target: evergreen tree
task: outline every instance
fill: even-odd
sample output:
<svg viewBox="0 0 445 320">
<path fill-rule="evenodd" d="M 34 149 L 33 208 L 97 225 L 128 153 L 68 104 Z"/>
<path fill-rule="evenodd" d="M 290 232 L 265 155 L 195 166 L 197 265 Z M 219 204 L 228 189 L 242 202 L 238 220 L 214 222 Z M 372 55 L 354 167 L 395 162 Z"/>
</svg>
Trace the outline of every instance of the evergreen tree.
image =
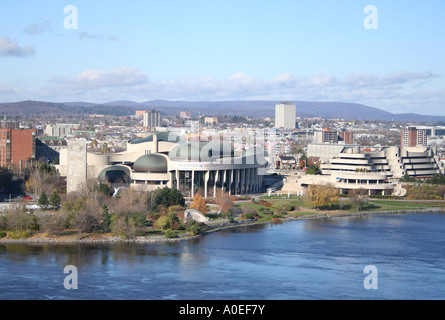
<svg viewBox="0 0 445 320">
<path fill-rule="evenodd" d="M 61 199 L 59 195 L 56 191 L 54 191 L 49 200 L 49 204 L 53 207 L 58 209 L 60 207 L 61 203 Z"/>
<path fill-rule="evenodd" d="M 104 204 L 102 207 L 103 211 L 102 212 L 102 221 L 103 219 L 101 226 L 103 231 L 108 232 L 112 231 L 111 230 L 111 224 L 112 222 L 111 215 L 106 205 Z"/>
<path fill-rule="evenodd" d="M 47 196 L 45 192 L 42 192 L 38 200 L 38 205 L 44 207 L 48 206 L 49 205 L 49 201 Z"/>
</svg>

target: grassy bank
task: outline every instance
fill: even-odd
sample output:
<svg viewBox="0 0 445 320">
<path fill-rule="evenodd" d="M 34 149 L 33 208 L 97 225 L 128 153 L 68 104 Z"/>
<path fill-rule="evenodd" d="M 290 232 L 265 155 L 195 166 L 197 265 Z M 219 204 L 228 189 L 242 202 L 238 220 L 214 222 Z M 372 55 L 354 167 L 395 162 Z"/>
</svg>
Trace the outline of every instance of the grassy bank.
<svg viewBox="0 0 445 320">
<path fill-rule="evenodd" d="M 232 228 L 236 228 L 250 226 L 258 224 L 270 223 L 293 220 L 327 218 L 331 217 L 391 213 L 426 212 L 430 209 L 436 211 L 445 211 L 445 201 L 418 201 L 379 199 L 372 199 L 360 210 L 356 210 L 353 206 L 351 201 L 345 199 L 341 200 L 340 204 L 329 210 L 320 210 L 314 207 L 311 202 L 299 199 L 273 199 L 267 200 L 263 199 L 260 203 L 248 201 L 236 204 L 236 208 L 242 211 L 244 207 L 250 207 L 255 213 L 252 219 L 248 219 L 241 215 L 235 219 L 233 223 L 226 222 L 217 227 L 212 227 L 205 229 L 199 236 L 193 236 L 184 230 L 177 230 L 173 237 L 167 236 L 165 232 L 159 229 L 153 228 L 149 228 L 141 235 L 132 239 L 125 239 L 105 232 L 80 233 L 74 229 L 65 230 L 55 235 L 48 235 L 44 233 L 30 232 L 27 237 L 20 239 L 15 239 L 6 235 L 0 240 L 0 243 L 10 243 L 14 242 L 29 243 L 77 243 L 118 242 L 174 242 L 195 239 L 202 235 Z M 278 209 L 276 203 L 286 203 L 293 208 L 286 211 Z"/>
</svg>

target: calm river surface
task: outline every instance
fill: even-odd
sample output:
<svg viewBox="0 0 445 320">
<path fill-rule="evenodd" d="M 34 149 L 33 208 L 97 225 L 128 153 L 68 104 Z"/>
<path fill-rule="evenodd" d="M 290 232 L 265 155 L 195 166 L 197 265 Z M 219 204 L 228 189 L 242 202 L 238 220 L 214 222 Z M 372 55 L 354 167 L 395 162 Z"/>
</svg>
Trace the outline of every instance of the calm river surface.
<svg viewBox="0 0 445 320">
<path fill-rule="evenodd" d="M 312 299 L 445 299 L 445 214 L 407 214 L 336 218 L 325 220 L 297 221 L 280 224 L 258 226 L 210 234 L 198 240 L 167 244 L 44 245 L 0 244 L 0 299 L 83 299 L 216 300 L 289 300 Z M 78 290 L 67 290 L 64 286 L 64 268 L 68 265 L 76 266 L 78 273 Z M 365 277 L 375 274 L 371 284 L 378 285 L 377 289 L 366 290 L 364 285 Z M 373 264 L 377 269 L 377 273 L 365 274 L 364 267 Z"/>
</svg>

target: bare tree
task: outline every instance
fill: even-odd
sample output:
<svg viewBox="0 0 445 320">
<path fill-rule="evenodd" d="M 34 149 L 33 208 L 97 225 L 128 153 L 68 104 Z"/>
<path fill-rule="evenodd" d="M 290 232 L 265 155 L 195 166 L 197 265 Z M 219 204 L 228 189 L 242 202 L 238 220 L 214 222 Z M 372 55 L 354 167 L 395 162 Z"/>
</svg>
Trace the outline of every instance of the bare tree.
<svg viewBox="0 0 445 320">
<path fill-rule="evenodd" d="M 27 213 L 23 206 L 18 206 L 14 208 L 6 211 L 6 226 L 8 230 L 13 231 L 24 231 L 28 230 L 32 228 L 34 223 L 33 215 Z"/>
<path fill-rule="evenodd" d="M 216 200 L 222 212 L 226 214 L 230 213 L 231 210 L 234 206 L 233 202 L 229 193 L 221 189 L 217 191 Z"/>
<path fill-rule="evenodd" d="M 363 210 L 366 205 L 367 205 L 369 200 L 367 191 L 364 189 L 356 189 L 358 190 L 353 190 L 348 196 L 351 201 L 352 205 L 355 209 L 359 211 Z"/>
<path fill-rule="evenodd" d="M 53 235 L 64 230 L 65 229 L 67 224 L 68 216 L 65 212 L 61 211 L 60 211 L 53 214 L 55 215 L 43 214 L 37 216 L 37 220 L 39 224 L 40 228 L 40 231 L 42 231 L 48 234 Z"/>
<path fill-rule="evenodd" d="M 102 216 L 102 208 L 99 203 L 91 199 L 86 199 L 82 207 L 78 211 L 73 213 L 72 223 L 79 233 L 84 232 L 88 233 L 100 227 L 101 220 Z"/>
</svg>

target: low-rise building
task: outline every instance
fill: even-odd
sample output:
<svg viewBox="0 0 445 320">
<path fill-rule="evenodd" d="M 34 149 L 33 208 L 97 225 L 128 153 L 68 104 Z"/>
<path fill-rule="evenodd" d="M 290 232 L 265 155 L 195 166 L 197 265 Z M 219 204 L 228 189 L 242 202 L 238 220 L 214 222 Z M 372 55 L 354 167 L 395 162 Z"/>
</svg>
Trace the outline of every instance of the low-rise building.
<svg viewBox="0 0 445 320">
<path fill-rule="evenodd" d="M 264 150 L 253 148 L 247 150 L 239 157 L 234 157 L 234 151 L 231 145 L 220 141 L 211 142 L 188 142 L 175 135 L 168 132 L 154 134 L 146 137 L 130 141 L 125 152 L 105 155 L 89 153 L 83 145 L 87 143 L 82 141 L 73 143 L 73 147 L 61 151 L 60 158 L 60 163 L 57 167 L 62 177 L 67 175 L 67 181 L 76 181 L 67 188 L 71 192 L 76 191 L 76 186 L 80 190 L 87 179 L 97 179 L 101 181 L 116 185 L 129 187 L 137 190 L 148 191 L 164 187 L 176 188 L 186 196 L 194 196 L 199 190 L 205 196 L 215 196 L 217 189 L 223 189 L 233 195 L 260 192 L 262 188 L 262 178 L 266 171 L 268 164 Z M 82 166 L 82 169 L 70 170 L 70 163 Z"/>
<path fill-rule="evenodd" d="M 366 149 L 358 147 L 349 147 L 343 149 L 338 155 L 330 159 L 328 162 L 321 165 L 322 175 L 307 175 L 301 178 L 299 182 L 301 186 L 306 187 L 310 185 L 325 184 L 330 183 L 340 190 L 341 193 L 350 193 L 352 190 L 363 189 L 367 190 L 369 194 L 377 194 L 386 195 L 390 194 L 403 195 L 403 191 L 398 184 L 399 179 L 407 175 L 414 178 L 425 178 L 444 173 L 444 167 L 439 158 L 435 148 L 427 147 L 385 147 L 370 149 Z"/>
</svg>

